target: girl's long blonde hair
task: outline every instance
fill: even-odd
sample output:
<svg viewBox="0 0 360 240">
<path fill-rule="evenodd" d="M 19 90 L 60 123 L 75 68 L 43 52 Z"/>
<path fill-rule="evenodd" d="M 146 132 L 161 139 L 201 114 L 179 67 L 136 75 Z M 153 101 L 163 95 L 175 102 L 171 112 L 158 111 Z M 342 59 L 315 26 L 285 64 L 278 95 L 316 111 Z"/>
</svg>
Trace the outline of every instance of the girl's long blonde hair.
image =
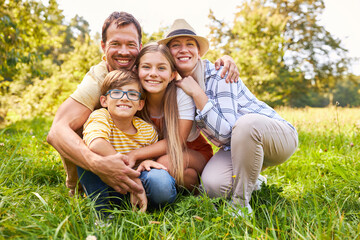
<svg viewBox="0 0 360 240">
<path fill-rule="evenodd" d="M 170 161 L 172 168 L 171 172 L 175 179 L 178 185 L 184 185 L 184 157 L 183 152 L 186 139 L 183 143 L 180 138 L 179 125 L 179 115 L 177 101 L 177 88 L 173 79 L 168 85 L 166 89 L 164 97 L 162 102 L 162 106 L 164 115 L 163 120 L 161 124 L 161 129 L 157 129 L 159 134 L 159 139 L 166 139 L 167 143 L 167 154 L 169 155 Z M 142 48 L 135 62 L 135 66 L 139 66 L 140 61 L 143 56 L 148 53 L 153 53 L 158 52 L 162 54 L 168 61 L 170 65 L 172 72 L 176 72 L 175 61 L 168 48 L 166 45 L 160 45 L 156 43 L 151 43 Z M 141 112 L 140 110 L 139 116 L 145 120 L 152 123 L 149 113 L 147 109 L 147 101 L 146 99 L 145 106 Z"/>
</svg>

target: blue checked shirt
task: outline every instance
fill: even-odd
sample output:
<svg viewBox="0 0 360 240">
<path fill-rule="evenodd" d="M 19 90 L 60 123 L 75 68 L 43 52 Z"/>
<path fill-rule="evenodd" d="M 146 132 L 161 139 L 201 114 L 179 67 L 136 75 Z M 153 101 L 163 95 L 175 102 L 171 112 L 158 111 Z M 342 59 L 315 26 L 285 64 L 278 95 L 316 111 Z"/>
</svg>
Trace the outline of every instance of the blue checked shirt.
<svg viewBox="0 0 360 240">
<path fill-rule="evenodd" d="M 265 103 L 259 100 L 254 96 L 240 79 L 237 83 L 226 83 L 224 78 L 220 78 L 221 69 L 216 71 L 214 64 L 204 59 L 205 77 L 205 92 L 209 99 L 202 111 L 197 109 L 197 115 L 195 118 L 197 125 L 209 140 L 217 146 L 223 146 L 225 151 L 230 150 L 230 144 L 232 129 L 237 119 L 246 114 L 259 114 L 287 123 L 291 128 L 295 129 L 292 125 L 277 114 L 274 109 L 273 109 Z"/>
</svg>

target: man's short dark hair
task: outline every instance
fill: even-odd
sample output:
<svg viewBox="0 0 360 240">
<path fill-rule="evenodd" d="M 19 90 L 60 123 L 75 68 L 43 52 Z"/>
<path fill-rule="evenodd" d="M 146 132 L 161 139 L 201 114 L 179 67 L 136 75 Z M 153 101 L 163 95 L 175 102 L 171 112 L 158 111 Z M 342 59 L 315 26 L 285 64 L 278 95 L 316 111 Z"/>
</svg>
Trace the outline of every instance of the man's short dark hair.
<svg viewBox="0 0 360 240">
<path fill-rule="evenodd" d="M 141 27 L 139 23 L 134 16 L 130 14 L 125 12 L 113 12 L 105 21 L 102 28 L 102 40 L 104 44 L 106 44 L 107 38 L 107 31 L 109 27 L 113 22 L 115 23 L 117 27 L 124 26 L 131 24 L 131 23 L 134 24 L 137 30 L 138 34 L 139 45 L 141 45 L 142 33 Z"/>
</svg>

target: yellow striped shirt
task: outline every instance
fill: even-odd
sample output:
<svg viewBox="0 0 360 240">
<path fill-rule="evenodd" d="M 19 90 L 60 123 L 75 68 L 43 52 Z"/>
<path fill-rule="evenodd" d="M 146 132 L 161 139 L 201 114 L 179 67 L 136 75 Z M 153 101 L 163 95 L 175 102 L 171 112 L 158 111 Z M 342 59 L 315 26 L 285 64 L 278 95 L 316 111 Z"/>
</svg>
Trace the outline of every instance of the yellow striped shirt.
<svg viewBox="0 0 360 240">
<path fill-rule="evenodd" d="M 117 128 L 112 119 L 107 109 L 102 108 L 92 112 L 85 124 L 83 134 L 83 139 L 88 146 L 89 146 L 92 141 L 97 138 L 102 138 L 106 140 L 114 147 L 117 152 L 124 154 L 138 148 L 150 145 L 158 141 L 158 135 L 156 131 L 152 125 L 139 118 L 134 116 L 133 120 L 133 124 L 137 131 L 137 134 L 128 134 L 123 132 Z"/>
</svg>

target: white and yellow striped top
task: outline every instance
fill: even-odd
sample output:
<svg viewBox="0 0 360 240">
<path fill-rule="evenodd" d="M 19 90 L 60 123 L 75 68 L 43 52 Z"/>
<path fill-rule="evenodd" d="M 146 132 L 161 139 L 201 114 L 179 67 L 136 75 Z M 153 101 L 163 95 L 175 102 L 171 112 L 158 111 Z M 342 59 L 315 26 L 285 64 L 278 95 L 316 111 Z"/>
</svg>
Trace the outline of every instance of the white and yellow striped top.
<svg viewBox="0 0 360 240">
<path fill-rule="evenodd" d="M 134 116 L 133 121 L 133 125 L 137 130 L 137 134 L 128 134 L 123 132 L 117 128 L 112 119 L 107 109 L 102 108 L 92 112 L 85 124 L 83 134 L 83 139 L 88 146 L 94 139 L 98 138 L 102 138 L 106 140 L 114 147 L 117 152 L 124 154 L 138 148 L 150 145 L 158 141 L 158 135 L 154 127 L 150 124 L 139 118 Z"/>
</svg>

